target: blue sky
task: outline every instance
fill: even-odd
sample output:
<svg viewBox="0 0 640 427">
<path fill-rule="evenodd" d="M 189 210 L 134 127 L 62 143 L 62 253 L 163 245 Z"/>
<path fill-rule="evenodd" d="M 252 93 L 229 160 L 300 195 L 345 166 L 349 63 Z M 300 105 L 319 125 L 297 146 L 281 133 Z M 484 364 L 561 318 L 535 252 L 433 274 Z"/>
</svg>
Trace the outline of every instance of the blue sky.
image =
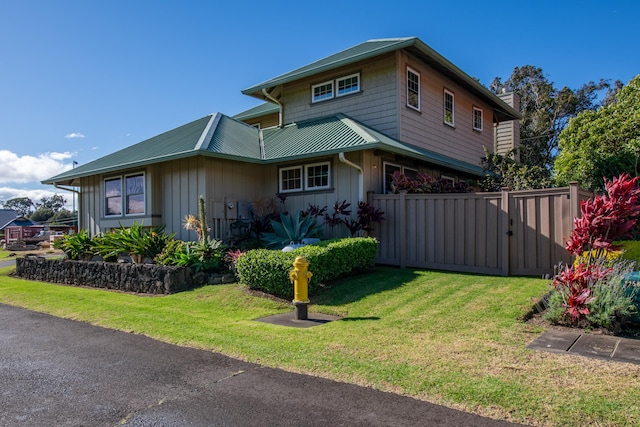
<svg viewBox="0 0 640 427">
<path fill-rule="evenodd" d="M 417 36 L 457 66 L 487 86 L 496 75 L 506 80 L 514 67 L 530 64 L 541 68 L 557 88 L 565 86 L 575 89 L 587 82 L 603 78 L 627 82 L 640 72 L 640 51 L 637 26 L 640 18 L 640 2 L 635 0 L 529 1 L 360 1 L 344 2 L 264 1 L 215 2 L 211 1 L 114 0 L 100 1 L 0 0 L 0 202 L 13 197 L 30 197 L 35 201 L 58 192 L 70 200 L 72 196 L 38 182 L 72 167 L 73 160 L 82 164 L 216 111 L 232 115 L 258 104 L 258 100 L 242 95 L 241 90 L 364 41 L 376 38 Z"/>
</svg>

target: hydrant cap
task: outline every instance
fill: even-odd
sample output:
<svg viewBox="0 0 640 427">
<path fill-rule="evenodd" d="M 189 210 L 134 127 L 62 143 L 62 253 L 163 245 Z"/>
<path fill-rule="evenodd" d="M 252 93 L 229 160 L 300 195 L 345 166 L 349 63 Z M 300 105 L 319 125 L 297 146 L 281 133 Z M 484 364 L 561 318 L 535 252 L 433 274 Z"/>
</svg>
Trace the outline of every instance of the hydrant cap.
<svg viewBox="0 0 640 427">
<path fill-rule="evenodd" d="M 294 261 L 294 266 L 301 266 L 306 265 L 307 267 L 309 263 L 308 262 L 305 256 L 298 256 Z"/>
</svg>

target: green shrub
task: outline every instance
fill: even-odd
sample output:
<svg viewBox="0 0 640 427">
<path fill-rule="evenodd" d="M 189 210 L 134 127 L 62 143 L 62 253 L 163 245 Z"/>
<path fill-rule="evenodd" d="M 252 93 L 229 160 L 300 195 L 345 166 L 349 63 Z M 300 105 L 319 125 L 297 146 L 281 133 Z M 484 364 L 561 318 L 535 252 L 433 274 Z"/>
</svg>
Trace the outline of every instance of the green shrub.
<svg viewBox="0 0 640 427">
<path fill-rule="evenodd" d="M 266 232 L 262 233 L 262 240 L 266 242 L 267 248 L 276 249 L 280 249 L 292 242 L 296 244 L 300 243 L 304 238 L 317 238 L 321 237 L 323 228 L 319 225 L 314 217 L 310 215 L 304 216 L 301 211 L 297 211 L 295 215 L 288 215 L 280 214 L 280 222 L 274 221 L 270 221 L 274 232 Z"/>
<path fill-rule="evenodd" d="M 345 275 L 364 270 L 370 267 L 374 264 L 378 246 L 377 240 L 370 238 L 349 238 L 344 239 L 324 241 L 318 244 L 305 246 L 290 252 L 285 252 L 265 249 L 249 250 L 238 259 L 236 267 L 238 277 L 241 283 L 248 285 L 252 289 L 259 290 L 283 298 L 293 298 L 293 287 L 289 279 L 289 273 L 293 268 L 293 262 L 297 256 L 304 255 L 307 259 L 313 276 L 309 284 L 309 295 L 313 294 L 320 286 Z"/>
<path fill-rule="evenodd" d="M 95 244 L 89 235 L 88 231 L 83 229 L 77 233 L 65 235 L 63 238 L 57 240 L 53 243 L 54 248 L 62 250 L 68 258 L 74 260 L 89 259 L 96 254 L 96 246 Z"/>
<path fill-rule="evenodd" d="M 161 253 L 154 258 L 154 261 L 159 264 L 176 266 L 193 267 L 198 271 L 215 271 L 219 272 L 225 270 L 224 257 L 226 248 L 221 241 L 213 239 L 207 239 L 194 242 L 186 242 L 178 240 L 172 240 L 168 242 Z"/>
<path fill-rule="evenodd" d="M 131 227 L 127 228 L 121 225 L 119 228 L 105 234 L 96 241 L 99 254 L 105 259 L 111 259 L 122 254 L 127 254 L 138 258 L 142 261 L 145 258 L 152 258 L 161 253 L 168 241 L 172 239 L 174 234 L 168 235 L 164 232 L 165 224 L 152 229 L 144 228 L 142 224 L 134 223 Z"/>
</svg>

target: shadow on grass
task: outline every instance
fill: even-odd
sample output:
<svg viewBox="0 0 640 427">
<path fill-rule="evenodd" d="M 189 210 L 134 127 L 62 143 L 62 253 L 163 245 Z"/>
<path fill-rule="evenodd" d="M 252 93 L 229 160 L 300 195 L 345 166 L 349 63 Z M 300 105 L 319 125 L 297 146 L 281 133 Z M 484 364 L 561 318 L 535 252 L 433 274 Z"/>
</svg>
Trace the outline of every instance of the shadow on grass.
<svg viewBox="0 0 640 427">
<path fill-rule="evenodd" d="M 403 269 L 392 267 L 376 266 L 367 272 L 357 275 L 344 278 L 330 284 L 312 296 L 314 304 L 334 306 L 352 303 L 370 295 L 390 290 L 395 289 L 415 279 L 417 276 L 413 269 Z M 370 318 L 352 318 L 347 320 L 378 320 Z"/>
</svg>

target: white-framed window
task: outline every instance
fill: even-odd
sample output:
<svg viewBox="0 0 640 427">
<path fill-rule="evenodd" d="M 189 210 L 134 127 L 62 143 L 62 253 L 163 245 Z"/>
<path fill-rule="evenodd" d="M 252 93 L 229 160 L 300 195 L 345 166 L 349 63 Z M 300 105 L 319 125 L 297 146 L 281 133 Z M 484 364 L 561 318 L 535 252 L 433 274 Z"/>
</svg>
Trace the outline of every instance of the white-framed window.
<svg viewBox="0 0 640 427">
<path fill-rule="evenodd" d="M 324 162 L 322 163 L 311 164 L 305 166 L 305 190 L 311 190 L 326 189 L 330 187 L 329 176 L 330 162 Z"/>
<path fill-rule="evenodd" d="M 279 192 L 284 193 L 302 190 L 302 173 L 303 171 L 302 166 L 294 166 L 292 167 L 285 167 L 279 169 Z"/>
<path fill-rule="evenodd" d="M 440 178 L 441 179 L 446 181 L 453 185 L 454 183 L 455 185 L 455 181 L 454 177 L 443 175 L 441 175 Z"/>
<path fill-rule="evenodd" d="M 145 175 L 142 173 L 131 174 L 115 177 L 111 177 L 104 180 L 105 216 L 109 217 L 126 215 L 141 215 L 145 214 Z"/>
<path fill-rule="evenodd" d="M 329 81 L 318 84 L 312 86 L 312 102 L 317 102 L 333 98 L 334 96 L 334 84 L 333 80 Z"/>
<path fill-rule="evenodd" d="M 340 78 L 336 80 L 336 88 L 337 86 L 336 96 L 340 97 L 346 95 L 360 91 L 360 73 L 356 73 L 351 75 Z"/>
<path fill-rule="evenodd" d="M 446 89 L 444 91 L 444 123 L 451 126 L 454 126 L 454 94 Z"/>
<path fill-rule="evenodd" d="M 420 111 L 420 74 L 407 66 L 407 106 L 415 109 Z"/>
<path fill-rule="evenodd" d="M 283 167 L 279 169 L 279 192 L 284 193 L 293 192 L 297 192 L 305 190 L 318 190 L 329 189 L 331 185 L 331 166 L 329 161 L 310 164 Z"/>
<path fill-rule="evenodd" d="M 414 168 L 402 166 L 401 165 L 388 162 L 384 162 L 383 165 L 384 174 L 383 191 L 386 194 L 394 192 L 392 186 L 394 173 L 397 172 L 404 175 L 410 179 L 417 179 L 419 171 Z"/>
<path fill-rule="evenodd" d="M 479 108 L 475 107 L 473 107 L 473 129 L 477 131 L 482 131 L 483 129 L 483 110 Z"/>
</svg>

